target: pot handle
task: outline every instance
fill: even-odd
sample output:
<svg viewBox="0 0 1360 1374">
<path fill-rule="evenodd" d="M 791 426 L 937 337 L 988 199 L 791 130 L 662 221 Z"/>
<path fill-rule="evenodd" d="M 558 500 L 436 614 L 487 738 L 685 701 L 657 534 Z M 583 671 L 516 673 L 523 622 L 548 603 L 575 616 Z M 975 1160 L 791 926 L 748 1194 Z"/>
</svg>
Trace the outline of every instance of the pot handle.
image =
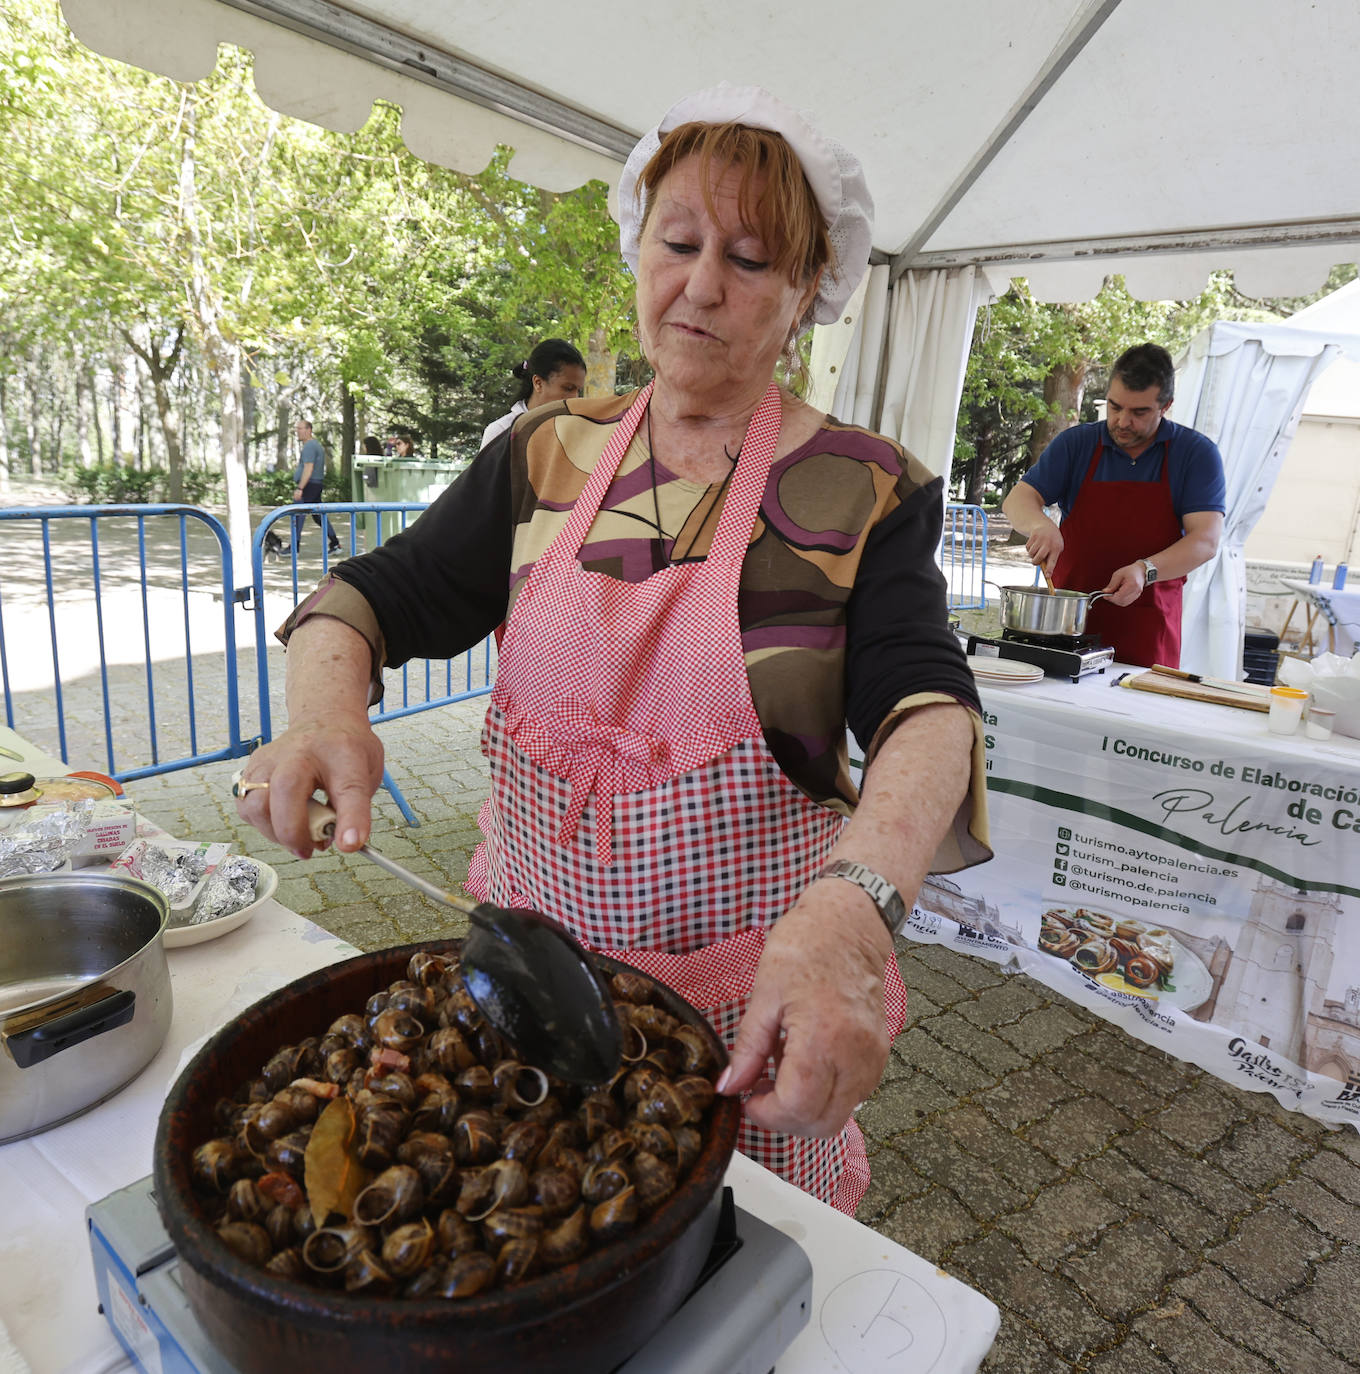
<svg viewBox="0 0 1360 1374">
<path fill-rule="evenodd" d="M 1098 591 L 1087 595 L 1086 600 L 1086 604 L 1088 608 L 1096 601 L 1102 598 L 1108 598 L 1109 594 L 1102 591 Z"/>
<path fill-rule="evenodd" d="M 0 1033 L 4 1046 L 18 1067 L 25 1069 L 41 1063 L 66 1049 L 126 1024 L 134 1018 L 136 995 L 130 988 L 113 992 L 96 1002 L 17 1033 Z"/>
</svg>

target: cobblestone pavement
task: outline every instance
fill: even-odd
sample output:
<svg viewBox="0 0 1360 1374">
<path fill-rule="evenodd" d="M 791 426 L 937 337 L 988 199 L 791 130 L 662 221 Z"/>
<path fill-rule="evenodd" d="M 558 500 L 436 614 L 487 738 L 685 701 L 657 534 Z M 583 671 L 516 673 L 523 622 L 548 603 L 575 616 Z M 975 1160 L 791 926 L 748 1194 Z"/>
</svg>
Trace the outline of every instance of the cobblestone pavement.
<svg viewBox="0 0 1360 1374">
<path fill-rule="evenodd" d="M 1025 977 L 950 950 L 902 943 L 898 955 L 910 996 L 907 1020 L 880 1088 L 860 1112 L 875 1175 L 859 1219 L 987 1294 L 1003 1312 L 1000 1334 L 984 1367 L 999 1374 L 1091 1371 L 1095 1374 L 1334 1374 L 1360 1368 L 1360 1138 L 1283 1109 L 1269 1095 L 1245 1093 L 1139 1042 Z M 227 788 L 237 763 L 227 762 L 151 777 L 128 785 L 144 814 L 176 835 L 227 842 L 277 867 L 280 901 L 364 950 L 460 933 L 460 920 L 361 858 L 331 854 L 301 862 L 242 824 Z M 374 845 L 442 886 L 457 886 L 465 875 L 486 780 L 477 742 L 483 704 L 473 701 L 381 725 L 389 767 L 422 824 L 409 829 L 385 792 L 377 798 Z"/>
</svg>

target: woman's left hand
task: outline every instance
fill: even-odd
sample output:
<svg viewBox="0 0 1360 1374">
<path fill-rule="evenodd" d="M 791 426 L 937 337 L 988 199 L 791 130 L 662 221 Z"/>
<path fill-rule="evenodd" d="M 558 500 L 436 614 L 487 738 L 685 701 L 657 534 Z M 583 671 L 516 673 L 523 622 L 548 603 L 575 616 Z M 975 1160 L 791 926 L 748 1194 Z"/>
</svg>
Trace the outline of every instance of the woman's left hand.
<svg viewBox="0 0 1360 1374">
<path fill-rule="evenodd" d="M 721 1091 L 728 1095 L 749 1092 L 745 1114 L 763 1129 L 789 1134 L 826 1137 L 838 1134 L 857 1106 L 875 1090 L 886 1063 L 890 1045 L 884 1015 L 884 966 L 892 951 L 892 940 L 869 897 L 841 879 L 816 880 L 770 930 Z M 776 1068 L 774 1081 L 762 1076 L 771 1058 Z"/>
</svg>

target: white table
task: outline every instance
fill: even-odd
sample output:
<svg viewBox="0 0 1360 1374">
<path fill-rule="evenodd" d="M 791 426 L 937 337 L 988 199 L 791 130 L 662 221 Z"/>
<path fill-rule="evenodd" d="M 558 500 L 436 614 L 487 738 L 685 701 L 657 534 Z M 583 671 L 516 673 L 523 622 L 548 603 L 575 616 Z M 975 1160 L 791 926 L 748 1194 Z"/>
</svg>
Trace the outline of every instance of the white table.
<svg viewBox="0 0 1360 1374">
<path fill-rule="evenodd" d="M 988 756 L 988 795 L 995 860 L 946 879 L 928 880 L 904 935 L 969 951 L 1031 975 L 1146 1041 L 1246 1089 L 1271 1091 L 1283 1105 L 1329 1121 L 1360 1126 L 1360 778 L 1360 740 L 1337 735 L 1324 742 L 1269 734 L 1265 714 L 1113 686 L 1120 673 L 1143 671 L 1114 665 L 1075 684 L 1050 677 L 1032 685 L 980 687 Z M 1038 947 L 1044 912 L 1086 924 L 1079 911 L 1169 932 L 1176 964 L 1169 988 L 1136 990 L 1116 971 L 1093 977 Z"/>
<path fill-rule="evenodd" d="M 1336 589 L 1324 583 L 1310 583 L 1304 580 L 1284 578 L 1281 583 L 1295 596 L 1295 603 L 1306 608 L 1306 646 L 1310 652 L 1321 652 L 1324 646 L 1328 651 L 1345 656 L 1353 655 L 1360 638 L 1360 587 Z M 1314 630 L 1319 618 L 1327 624 L 1327 642 L 1325 646 L 1315 643 Z M 1295 611 L 1291 608 L 1290 619 Z M 1285 628 L 1290 624 L 1287 617 Z"/>
<path fill-rule="evenodd" d="M 0 748 L 9 752 L 0 754 L 0 774 L 16 771 L 30 772 L 36 777 L 53 777 L 66 775 L 70 770 L 66 763 L 33 745 L 7 726 L 0 725 Z M 20 757 L 16 759 L 10 757 L 10 753 L 17 753 Z"/>
<path fill-rule="evenodd" d="M 261 907 L 247 924 L 217 940 L 168 952 L 174 1001 L 172 1029 L 159 1055 L 137 1079 L 113 1099 L 70 1123 L 0 1148 L 0 1203 L 6 1223 L 0 1229 L 0 1374 L 98 1374 L 131 1368 L 98 1308 L 84 1218 L 85 1206 L 149 1174 L 158 1112 L 188 1049 L 257 999 L 298 977 L 358 952 L 272 900 Z M 810 1322 L 779 1362 L 779 1374 L 882 1374 L 903 1369 L 902 1350 L 939 1352 L 931 1374 L 973 1374 L 989 1349 L 1000 1323 L 994 1304 L 919 1257 L 793 1188 L 747 1159 L 735 1155 L 728 1177 L 740 1206 L 800 1241 L 814 1266 L 813 1309 Z"/>
</svg>

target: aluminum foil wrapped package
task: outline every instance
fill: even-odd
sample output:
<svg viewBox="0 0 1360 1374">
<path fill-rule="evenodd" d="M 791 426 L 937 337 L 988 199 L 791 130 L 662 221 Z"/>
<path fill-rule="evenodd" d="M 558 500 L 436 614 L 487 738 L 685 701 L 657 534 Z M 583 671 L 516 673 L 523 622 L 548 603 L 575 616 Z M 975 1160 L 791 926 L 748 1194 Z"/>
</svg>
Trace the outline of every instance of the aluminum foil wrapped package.
<svg viewBox="0 0 1360 1374">
<path fill-rule="evenodd" d="M 61 867 L 81 844 L 91 823 L 93 802 L 86 798 L 57 808 L 46 809 L 0 833 L 0 878 L 5 877 L 52 872 Z"/>
<path fill-rule="evenodd" d="M 255 902 L 260 869 L 250 860 L 235 854 L 222 860 L 209 874 L 198 895 L 189 924 L 195 925 L 222 917 Z"/>
<path fill-rule="evenodd" d="M 199 846 L 187 849 L 166 848 L 141 838 L 128 847 L 111 865 L 114 870 L 122 869 L 158 888 L 165 896 L 172 909 L 186 907 L 217 857 L 212 851 L 213 846 Z"/>
</svg>

